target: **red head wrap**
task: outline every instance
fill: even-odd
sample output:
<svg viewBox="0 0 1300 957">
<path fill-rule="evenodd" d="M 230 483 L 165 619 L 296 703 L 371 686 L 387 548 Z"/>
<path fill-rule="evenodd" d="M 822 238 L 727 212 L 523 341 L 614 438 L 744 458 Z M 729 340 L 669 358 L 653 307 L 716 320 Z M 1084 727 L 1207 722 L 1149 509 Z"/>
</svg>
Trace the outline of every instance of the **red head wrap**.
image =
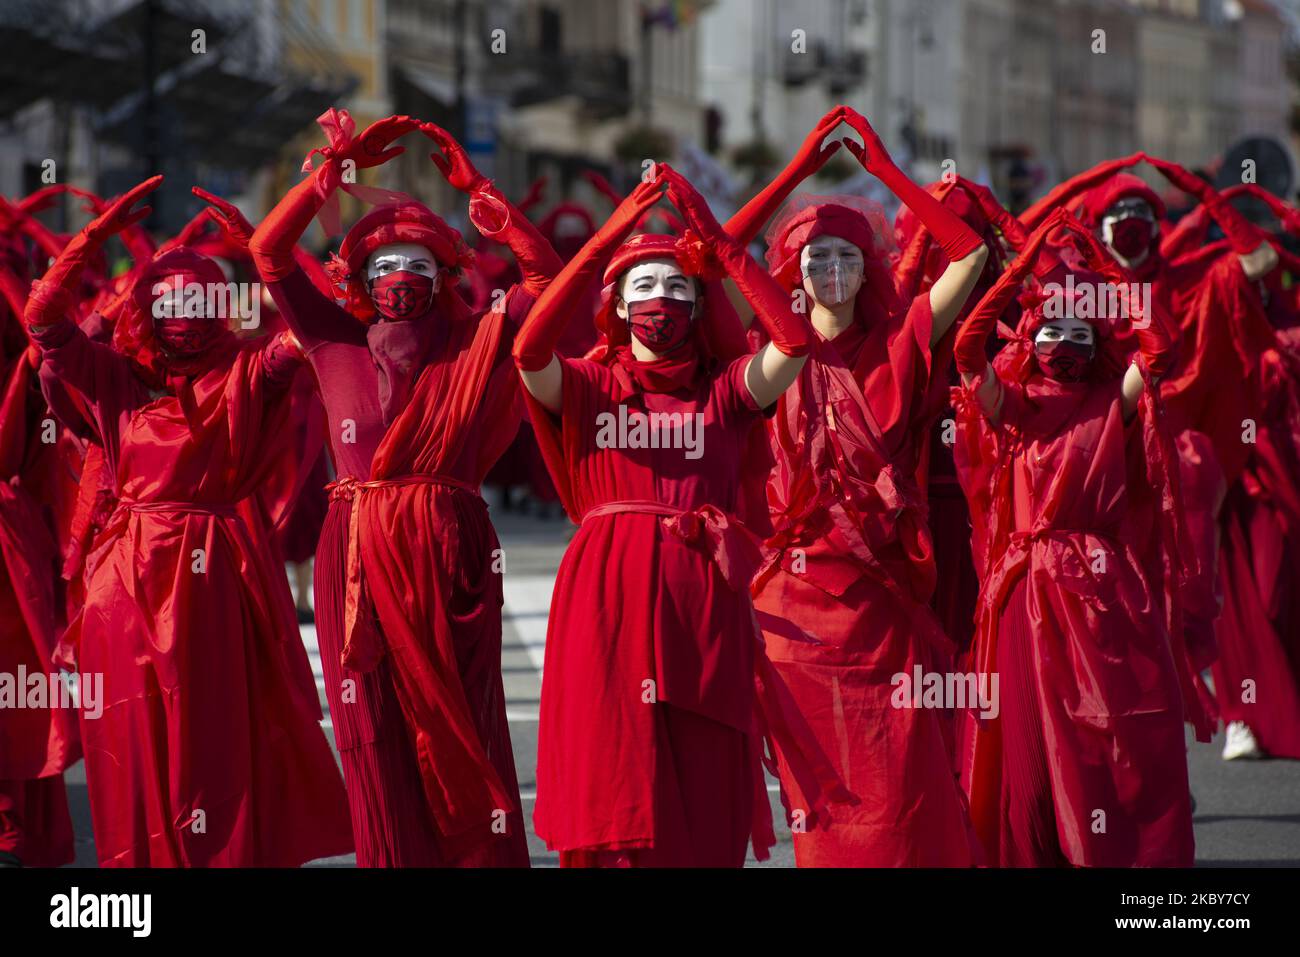
<svg viewBox="0 0 1300 957">
<path fill-rule="evenodd" d="M 384 246 L 402 243 L 416 244 L 429 249 L 440 267 L 451 271 L 455 279 L 474 262 L 473 253 L 456 230 L 421 204 L 410 201 L 380 205 L 360 219 L 347 234 L 340 248 L 339 256 L 332 260 L 328 268 L 335 283 L 345 292 L 347 309 L 363 321 L 371 321 L 375 314 L 366 283 L 367 262 L 372 253 Z M 448 318 L 462 318 L 468 314 L 468 309 L 455 290 L 455 281 L 444 281 L 434 301 Z"/>
</svg>

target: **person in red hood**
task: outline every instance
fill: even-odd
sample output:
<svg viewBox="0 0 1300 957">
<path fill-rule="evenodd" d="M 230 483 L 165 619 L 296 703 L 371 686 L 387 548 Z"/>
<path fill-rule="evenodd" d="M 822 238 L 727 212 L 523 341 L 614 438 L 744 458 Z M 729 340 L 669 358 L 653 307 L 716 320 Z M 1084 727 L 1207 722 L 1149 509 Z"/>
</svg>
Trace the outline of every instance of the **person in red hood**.
<svg viewBox="0 0 1300 957">
<path fill-rule="evenodd" d="M 501 678 L 502 553 L 479 490 L 485 475 L 515 434 L 522 410 L 509 348 L 524 315 L 561 266 L 554 253 L 527 220 L 473 167 L 464 149 L 441 128 L 400 115 L 381 120 L 356 137 L 346 112 L 330 110 L 320 121 L 330 138 L 323 164 L 286 195 L 258 227 L 249 248 L 283 316 L 302 342 L 322 393 L 336 473 L 315 566 L 316 615 L 327 694 L 349 794 L 360 866 L 528 866 L 529 861 Z M 411 200 L 385 202 L 351 228 L 332 267 L 345 296 L 342 306 L 315 288 L 292 256 L 294 245 L 340 184 L 346 163 L 374 168 L 403 151 L 390 142 L 418 129 L 438 145 L 431 157 L 452 185 L 470 195 L 470 217 L 482 233 L 511 247 L 524 279 L 485 314 L 474 316 L 456 291 L 456 278 L 473 260 L 459 234 L 428 209 Z"/>
<path fill-rule="evenodd" d="M 978 673 L 1000 681 L 999 707 L 991 714 L 970 709 L 963 715 L 961 756 L 972 821 L 990 859 L 1002 866 L 1191 866 L 1194 849 L 1182 723 L 1190 676 L 1165 623 L 1157 593 L 1132 538 L 1147 486 L 1160 489 L 1158 516 L 1171 563 L 1180 561 L 1176 452 L 1159 407 L 1155 378 L 1169 369 L 1175 347 L 1163 326 L 1144 321 L 1140 299 L 1126 299 L 1129 319 L 1086 318 L 1070 288 L 1043 286 L 1029 299 L 1012 342 L 990 364 L 985 341 L 1038 259 L 1040 249 L 1057 226 L 1067 226 L 1084 246 L 1086 264 L 1068 267 L 1081 288 L 1121 279 L 1124 274 L 1084 227 L 1059 208 L 1042 222 L 960 331 L 954 353 L 963 384 L 954 396 L 958 411 L 957 469 L 975 522 L 973 545 L 982 582 L 973 663 Z M 1131 365 L 1123 332 L 1137 336 L 1138 361 Z"/>
<path fill-rule="evenodd" d="M 1269 727 L 1270 745 L 1281 753 L 1295 753 L 1300 746 L 1300 687 L 1289 673 L 1265 666 L 1280 659 L 1281 649 L 1246 625 L 1236 608 L 1255 587 L 1241 577 L 1249 561 L 1231 554 L 1245 539 L 1223 530 L 1231 510 L 1217 507 L 1240 480 L 1252 453 L 1252 423 L 1258 423 L 1264 404 L 1259 359 L 1275 340 L 1265 312 L 1261 282 L 1277 267 L 1277 251 L 1211 185 L 1176 164 L 1140 152 L 1099 166 L 1059 186 L 1020 216 L 1030 226 L 1058 204 L 1076 209 L 1132 283 L 1150 284 L 1152 321 L 1180 334 L 1179 360 L 1161 380 L 1160 388 L 1182 452 L 1181 467 L 1201 575 L 1183 596 L 1187 649 L 1198 670 L 1219 658 L 1215 692 L 1218 708 L 1227 725 L 1225 759 L 1258 752 L 1260 746 L 1247 718 Z M 1198 199 L 1225 234 L 1227 242 L 1213 258 L 1184 257 L 1170 262 L 1161 252 L 1163 204 L 1150 187 L 1123 169 L 1146 160 L 1175 186 Z"/>
<path fill-rule="evenodd" d="M 86 563 L 86 601 L 63 640 L 81 673 L 103 675 L 103 714 L 80 713 L 97 857 L 102 866 L 289 866 L 350 851 L 345 793 L 319 722 L 319 709 L 292 621 L 277 615 L 269 548 L 239 512 L 239 503 L 253 494 L 275 460 L 275 441 L 286 425 L 289 387 L 302 362 L 301 351 L 287 335 L 241 346 L 213 302 L 212 285 L 226 281 L 215 263 L 180 246 L 153 258 L 131 289 L 130 305 L 114 330 L 116 350 L 92 342 L 69 316 L 84 266 L 106 239 L 149 213 L 132 207 L 162 181 L 156 176 L 126 193 L 71 240 L 32 291 L 23 317 L 46 368 L 87 402 L 98 442 L 117 481 L 116 505 Z"/>
<path fill-rule="evenodd" d="M 800 758 L 831 770 L 834 792 L 801 777 L 789 753 L 779 753 L 782 790 L 805 819 L 793 835 L 798 866 L 970 866 L 977 856 L 951 759 L 942 709 L 899 704 L 899 675 L 912 682 L 915 672 L 946 673 L 951 667 L 951 647 L 928 604 L 934 583 L 934 554 L 916 477 L 930 421 L 942 406 L 953 323 L 983 270 L 988 253 L 979 236 L 935 197 L 906 178 L 864 118 L 843 105 L 828 113 L 809 136 L 790 167 L 727 224 L 736 240 L 747 241 L 795 186 L 839 146 L 826 140 L 844 122 L 863 138 L 848 147 L 915 212 L 946 259 L 931 288 L 900 302 L 885 256 L 888 232 L 881 212 L 851 197 L 795 198 L 767 232 L 770 274 L 794 300 L 806 302 L 814 330 L 812 354 L 793 387 L 782 395 L 768 432 L 775 463 L 766 489 L 772 528 L 751 590 L 785 714 Z"/>
<path fill-rule="evenodd" d="M 703 199 L 676 171 L 658 163 L 557 278 L 531 311 L 514 349 L 537 438 L 567 511 L 580 526 L 561 563 L 552 600 L 543 676 L 534 827 L 565 866 L 742 866 L 750 839 L 760 860 L 774 841 L 761 765 L 754 678 L 772 687 L 758 642 L 748 588 L 758 551 L 735 516 L 752 429 L 799 373 L 810 345 L 811 329 L 780 288 L 716 222 Z M 596 323 L 605 340 L 586 359 L 565 358 L 556 351 L 566 324 L 590 318 L 580 311 L 597 276 L 604 287 Z M 749 355 L 743 330 L 718 281 L 724 273 L 737 284 L 773 342 Z M 687 224 L 686 236 L 629 235 L 666 188 Z"/>
</svg>

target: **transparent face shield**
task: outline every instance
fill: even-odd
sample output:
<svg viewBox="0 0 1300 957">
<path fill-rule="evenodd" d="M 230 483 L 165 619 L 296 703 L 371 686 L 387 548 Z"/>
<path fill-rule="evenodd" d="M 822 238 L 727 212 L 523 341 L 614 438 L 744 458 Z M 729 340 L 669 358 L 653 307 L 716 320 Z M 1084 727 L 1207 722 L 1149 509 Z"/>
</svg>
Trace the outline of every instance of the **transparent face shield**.
<svg viewBox="0 0 1300 957">
<path fill-rule="evenodd" d="M 861 286 L 865 264 L 859 255 L 842 255 L 836 250 L 831 250 L 828 255 L 812 255 L 813 247 L 806 247 L 802 256 L 801 268 L 803 278 L 811 281 L 818 300 L 830 306 L 840 305 L 848 301 Z"/>
</svg>

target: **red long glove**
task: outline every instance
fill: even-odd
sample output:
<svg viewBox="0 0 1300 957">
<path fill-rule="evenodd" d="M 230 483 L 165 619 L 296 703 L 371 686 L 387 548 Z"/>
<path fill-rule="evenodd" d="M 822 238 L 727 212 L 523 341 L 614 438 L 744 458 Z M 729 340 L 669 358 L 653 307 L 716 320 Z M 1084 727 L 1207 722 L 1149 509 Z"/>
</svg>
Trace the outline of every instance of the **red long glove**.
<svg viewBox="0 0 1300 957">
<path fill-rule="evenodd" d="M 1027 240 L 1029 231 L 1023 224 L 1002 205 L 987 187 L 973 182 L 962 176 L 956 176 L 956 183 L 974 199 L 988 221 L 1002 234 L 1008 246 L 1015 250 L 1019 250 Z"/>
<path fill-rule="evenodd" d="M 132 211 L 134 204 L 153 191 L 163 182 L 163 176 L 156 175 L 138 185 L 108 205 L 107 209 L 72 238 L 40 280 L 33 284 L 25 314 L 25 321 L 28 326 L 48 325 L 65 316 L 72 303 L 74 291 L 85 267 L 93 255 L 108 238 L 147 217 L 152 207 L 145 206 Z"/>
<path fill-rule="evenodd" d="M 282 280 L 296 269 L 294 249 L 314 218 L 340 183 L 345 162 L 351 160 L 358 169 L 376 167 L 404 152 L 404 147 L 387 148 L 392 141 L 418 128 L 418 122 L 409 116 L 389 116 L 372 124 L 361 135 L 346 141 L 336 150 L 330 147 L 315 149 L 325 157 L 325 162 L 289 191 L 262 221 L 252 235 L 248 248 L 260 275 L 267 283 Z"/>
<path fill-rule="evenodd" d="M 431 154 L 431 159 L 453 187 L 470 196 L 469 216 L 476 228 L 485 236 L 510 248 L 520 269 L 523 289 L 534 296 L 539 295 L 559 272 L 563 264 L 548 242 L 525 215 L 507 199 L 501 191 L 475 168 L 466 151 L 450 134 L 435 124 L 426 122 L 420 124 L 420 130 L 437 144 L 439 149 Z"/>
<path fill-rule="evenodd" d="M 1267 206 L 1279 221 L 1283 231 L 1300 236 L 1300 210 L 1255 183 L 1249 184 L 1237 184 L 1222 191 L 1222 198 L 1229 201 L 1239 195 L 1248 195 L 1261 201 Z"/>
<path fill-rule="evenodd" d="M 548 180 L 545 175 L 534 180 L 530 186 L 528 192 L 516 205 L 519 211 L 526 214 L 543 201 Z"/>
<path fill-rule="evenodd" d="M 1071 216 L 1067 216 L 1061 224 L 1074 234 L 1088 265 L 1117 287 L 1121 298 L 1126 305 L 1131 325 L 1138 341 L 1139 350 L 1151 375 L 1158 378 L 1170 370 L 1177 356 L 1176 343 L 1157 315 L 1144 316 L 1141 309 L 1141 298 L 1132 296 L 1132 287 L 1126 271 L 1106 250 L 1091 230 Z"/>
<path fill-rule="evenodd" d="M 1261 232 L 1225 200 L 1223 196 L 1208 183 L 1178 164 L 1146 155 L 1147 161 L 1164 175 L 1175 187 L 1197 198 L 1220 226 L 1237 255 L 1246 255 L 1257 249 L 1262 241 Z"/>
<path fill-rule="evenodd" d="M 609 200 L 616 208 L 622 203 L 623 199 L 604 176 L 595 170 L 583 170 L 581 175 L 596 191 Z"/>
<path fill-rule="evenodd" d="M 756 263 L 739 240 L 732 237 L 716 220 L 704 199 L 680 173 L 663 163 L 663 176 L 668 185 L 669 197 L 682 214 L 687 226 L 712 252 L 754 311 L 756 319 L 777 350 L 788 356 L 795 357 L 806 355 L 810 351 L 813 340 L 813 331 L 807 317 L 794 313 L 792 299 L 769 273 Z"/>
<path fill-rule="evenodd" d="M 1051 213 L 1046 221 L 1030 234 L 1018 256 L 1008 266 L 962 324 L 954 344 L 954 359 L 959 372 L 969 376 L 979 376 L 985 372 L 988 362 L 985 350 L 986 341 L 1004 312 L 1033 268 L 1040 250 L 1048 235 L 1061 225 L 1068 215 L 1064 209 L 1058 208 Z"/>
<path fill-rule="evenodd" d="M 238 208 L 233 204 L 196 186 L 191 190 L 194 195 L 208 204 L 203 213 L 217 224 L 232 241 L 245 249 L 249 247 L 255 229 Z"/>
<path fill-rule="evenodd" d="M 134 264 L 140 265 L 150 262 L 156 251 L 156 245 L 145 229 L 132 223 L 120 233 L 120 238 Z M 104 214 L 111 202 L 91 192 L 74 187 L 68 187 L 69 192 L 85 200 L 87 204 L 87 211 L 97 216 Z"/>
<path fill-rule="evenodd" d="M 9 231 L 17 231 L 29 237 L 44 254 L 51 259 L 56 258 L 62 250 L 64 244 L 62 240 L 40 222 L 28 214 L 21 205 L 15 206 L 0 196 L 0 230 Z"/>
<path fill-rule="evenodd" d="M 515 338 L 513 354 L 517 367 L 526 372 L 535 372 L 546 368 L 554 358 L 557 345 L 573 315 L 580 309 L 587 291 L 600 276 L 618 246 L 624 242 L 642 215 L 659 201 L 663 196 L 662 166 L 659 174 L 651 181 L 640 183 L 618 206 L 609 219 L 559 273 L 533 305 Z"/>
<path fill-rule="evenodd" d="M 862 146 L 850 140 L 845 140 L 846 147 L 855 155 L 865 168 L 883 183 L 906 205 L 929 230 L 935 241 L 951 262 L 958 262 L 983 245 L 982 239 L 964 221 L 909 178 L 894 164 L 883 143 L 864 117 L 851 108 L 844 107 L 844 118 L 863 139 Z"/>
<path fill-rule="evenodd" d="M 1129 156 L 1103 162 L 1059 184 L 1046 195 L 1020 214 L 1019 219 L 1028 229 L 1033 229 L 1058 206 L 1067 206 L 1076 197 L 1107 180 L 1117 173 L 1142 161 L 1145 155 L 1140 151 Z"/>
<path fill-rule="evenodd" d="M 777 177 L 728 220 L 725 227 L 727 234 L 747 246 L 795 188 L 804 180 L 816 173 L 839 148 L 841 140 L 823 146 L 827 136 L 844 121 L 845 106 L 836 106 L 822 117 L 805 139 L 796 155 Z"/>
</svg>

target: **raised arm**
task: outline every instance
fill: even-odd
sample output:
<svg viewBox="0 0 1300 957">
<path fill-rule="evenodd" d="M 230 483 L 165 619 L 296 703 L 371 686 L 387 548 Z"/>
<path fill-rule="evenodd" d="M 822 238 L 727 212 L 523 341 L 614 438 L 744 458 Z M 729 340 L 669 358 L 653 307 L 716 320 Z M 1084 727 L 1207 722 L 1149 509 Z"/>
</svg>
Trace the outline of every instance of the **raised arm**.
<svg viewBox="0 0 1300 957">
<path fill-rule="evenodd" d="M 816 173 L 841 146 L 840 140 L 824 146 L 827 136 L 843 122 L 845 107 L 836 106 L 822 117 L 805 139 L 797 153 L 778 176 L 731 217 L 725 225 L 726 233 L 746 247 L 752 242 L 764 225 L 798 186 L 806 179 Z"/>
<path fill-rule="evenodd" d="M 862 115 L 846 106 L 843 117 L 863 139 L 862 146 L 850 140 L 843 141 L 867 170 L 875 176 L 912 210 L 948 258 L 950 264 L 936 280 L 929 293 L 931 312 L 933 317 L 931 345 L 938 343 L 951 327 L 978 280 L 988 256 L 988 250 L 980 237 L 958 216 L 904 174 L 892 160 L 879 137 Z"/>
<path fill-rule="evenodd" d="M 714 217 L 705 200 L 680 173 L 664 165 L 664 177 L 668 185 L 670 198 L 681 212 L 689 230 L 695 233 L 716 259 L 744 297 L 770 341 L 750 359 L 745 376 L 746 384 L 759 407 L 767 408 L 796 380 L 806 361 L 813 342 L 813 329 L 806 315 L 795 312 L 793 299 L 748 253 L 743 243 L 726 232 Z"/>
<path fill-rule="evenodd" d="M 1032 270 L 1047 236 L 1060 225 L 1067 215 L 1063 208 L 1057 208 L 1026 240 L 1023 249 L 979 302 L 959 329 L 954 346 L 954 358 L 964 386 L 975 389 L 976 398 L 990 422 L 998 423 L 1003 397 L 1002 384 L 986 356 L 985 345 L 998 320 L 1019 290 L 1021 285 Z"/>
<path fill-rule="evenodd" d="M 1254 226 L 1211 185 L 1178 164 L 1156 158 L 1144 154 L 1147 161 L 1179 189 L 1197 198 L 1224 232 L 1238 258 L 1246 277 L 1252 281 L 1260 279 L 1278 264 L 1278 255 L 1260 229 Z"/>
<path fill-rule="evenodd" d="M 663 194 L 662 166 L 654 178 L 640 183 L 620 204 L 609 219 L 559 273 L 531 308 L 515 340 L 513 354 L 523 382 L 530 394 L 552 413 L 559 413 L 562 406 L 562 364 L 555 349 L 573 315 L 582 307 L 587 290 L 601 275 L 617 247 L 623 243 L 642 215 L 659 201 Z"/>
<path fill-rule="evenodd" d="M 1102 183 L 1117 173 L 1142 161 L 1143 153 L 1137 152 L 1129 156 L 1103 162 L 1059 184 L 1043 197 L 1020 214 L 1019 219 L 1029 229 L 1035 228 L 1058 206 L 1065 207 L 1088 190 Z"/>
<path fill-rule="evenodd" d="M 376 167 L 403 153 L 404 147 L 389 147 L 395 139 L 418 128 L 418 122 L 408 116 L 392 116 L 375 122 L 359 136 L 352 136 L 352 121 L 345 111 L 330 111 L 321 118 L 322 126 L 333 132 L 331 146 L 319 149 L 326 160 L 286 194 L 252 233 L 248 246 L 255 265 L 290 328 L 303 343 L 330 341 L 354 331 L 334 301 L 316 289 L 302 272 L 295 256 L 295 248 L 310 224 L 341 183 L 345 170 Z"/>
<path fill-rule="evenodd" d="M 476 228 L 486 237 L 511 249 L 523 277 L 521 285 L 525 294 L 533 298 L 539 296 L 561 270 L 562 263 L 550 245 L 523 212 L 509 201 L 497 187 L 474 167 L 466 151 L 450 134 L 435 124 L 426 122 L 418 128 L 439 146 L 430 157 L 451 186 L 469 195 L 469 216 Z"/>
<path fill-rule="evenodd" d="M 124 358 L 90 342 L 72 319 L 71 313 L 82 274 L 87 264 L 107 239 L 147 216 L 152 210 L 147 206 L 136 209 L 131 208 L 160 185 L 164 177 L 155 175 L 108 205 L 104 212 L 71 239 L 41 279 L 33 283 L 24 312 L 24 321 L 31 337 L 44 354 L 60 351 L 60 374 L 70 385 L 92 398 L 96 398 L 104 363 L 110 357 L 119 366 L 125 363 Z"/>
</svg>

